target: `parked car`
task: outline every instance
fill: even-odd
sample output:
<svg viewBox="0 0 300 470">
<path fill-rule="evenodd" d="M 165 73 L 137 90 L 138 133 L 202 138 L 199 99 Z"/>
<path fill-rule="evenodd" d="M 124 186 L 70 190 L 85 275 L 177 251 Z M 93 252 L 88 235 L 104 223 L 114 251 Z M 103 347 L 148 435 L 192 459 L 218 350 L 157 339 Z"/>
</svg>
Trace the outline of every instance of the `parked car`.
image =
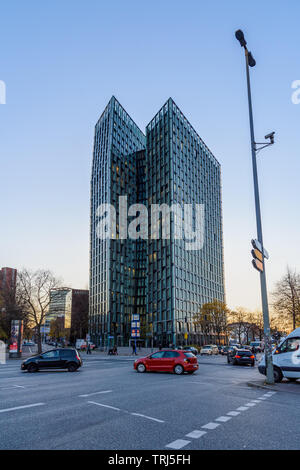
<svg viewBox="0 0 300 470">
<path fill-rule="evenodd" d="M 206 345 L 202 347 L 200 351 L 200 355 L 209 355 L 218 354 L 219 352 L 218 347 L 215 345 Z"/>
<path fill-rule="evenodd" d="M 32 341 L 23 341 L 23 346 L 36 346 L 36 344 Z"/>
<path fill-rule="evenodd" d="M 198 351 L 197 348 L 190 346 L 185 346 L 184 348 L 183 346 L 183 351 L 190 352 L 194 354 L 194 355 L 198 355 Z"/>
<path fill-rule="evenodd" d="M 182 350 L 175 350 L 164 350 L 158 351 L 145 357 L 137 359 L 134 363 L 134 368 L 137 372 L 141 373 L 149 371 L 168 372 L 172 372 L 178 375 L 180 375 L 186 372 L 189 374 L 193 374 L 198 368 L 198 362 L 196 357 L 193 353 Z"/>
<path fill-rule="evenodd" d="M 238 349 L 240 349 L 240 347 L 238 347 L 235 345 L 230 345 L 229 347 L 228 345 L 227 352 L 226 354 L 228 354 L 226 355 L 231 354 Z"/>
<path fill-rule="evenodd" d="M 252 351 L 252 346 L 248 345 L 242 345 L 242 349 L 246 349 Z"/>
<path fill-rule="evenodd" d="M 255 353 L 258 352 L 262 352 L 263 350 L 262 342 L 260 341 L 252 341 L 250 344 L 250 346 Z"/>
<path fill-rule="evenodd" d="M 42 369 L 67 369 L 71 372 L 75 372 L 78 368 L 82 366 L 82 361 L 79 353 L 74 349 L 61 348 L 59 349 L 54 349 L 46 352 L 42 354 L 33 356 L 29 358 L 22 362 L 21 366 L 21 370 L 26 370 L 29 372 L 36 372 Z"/>
<path fill-rule="evenodd" d="M 221 349 L 221 355 L 227 355 L 228 350 L 234 350 L 229 346 L 223 346 Z"/>
<path fill-rule="evenodd" d="M 290 381 L 295 381 L 300 378 L 300 328 L 297 328 L 287 336 L 279 345 L 272 353 L 274 369 L 274 379 L 276 383 L 281 382 L 283 378 L 287 378 Z M 261 374 L 266 375 L 265 357 L 263 356 L 258 366 L 258 369 Z"/>
<path fill-rule="evenodd" d="M 83 343 L 82 341 L 78 347 L 78 343 L 76 341 L 76 348 L 82 351 L 86 350 L 87 346 L 87 342 L 85 340 Z M 96 347 L 97 346 L 93 343 L 89 342 L 90 348 L 92 350 L 94 350 Z"/>
<path fill-rule="evenodd" d="M 250 364 L 253 368 L 255 364 L 255 357 L 253 353 L 250 350 L 246 349 L 237 349 L 232 352 L 233 353 L 228 353 L 227 357 L 227 361 L 229 365 L 231 363 L 234 365 L 245 365 Z"/>
</svg>

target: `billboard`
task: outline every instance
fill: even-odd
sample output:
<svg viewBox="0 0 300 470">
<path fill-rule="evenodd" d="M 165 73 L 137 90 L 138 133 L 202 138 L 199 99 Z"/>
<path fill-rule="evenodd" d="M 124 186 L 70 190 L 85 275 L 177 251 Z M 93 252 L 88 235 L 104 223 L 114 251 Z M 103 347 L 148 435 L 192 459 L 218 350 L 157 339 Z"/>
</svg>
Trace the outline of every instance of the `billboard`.
<svg viewBox="0 0 300 470">
<path fill-rule="evenodd" d="M 23 326 L 23 322 L 20 320 L 12 320 L 11 325 L 11 334 L 9 344 L 9 356 L 12 357 L 19 357 L 21 356 L 22 348 L 21 350 L 22 344 Z"/>
</svg>

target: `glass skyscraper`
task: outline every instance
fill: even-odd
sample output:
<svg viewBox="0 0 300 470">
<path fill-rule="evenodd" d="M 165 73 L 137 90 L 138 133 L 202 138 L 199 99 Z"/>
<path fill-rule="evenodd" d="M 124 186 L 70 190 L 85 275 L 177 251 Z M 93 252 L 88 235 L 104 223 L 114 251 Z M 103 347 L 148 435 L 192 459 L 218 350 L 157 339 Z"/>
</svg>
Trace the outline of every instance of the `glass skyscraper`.
<svg viewBox="0 0 300 470">
<path fill-rule="evenodd" d="M 189 342 L 201 344 L 202 340 L 201 332 L 194 330 L 193 317 L 200 309 L 202 304 L 217 299 L 224 302 L 223 247 L 220 165 L 174 102 L 170 98 L 148 125 L 145 136 L 113 96 L 96 125 L 91 186 L 90 304 L 90 332 L 94 342 L 104 345 L 111 341 L 119 345 L 126 345 L 130 340 L 130 322 L 134 313 L 140 313 L 142 328 L 142 337 L 150 344 L 183 343 L 184 334 L 188 333 Z M 181 207 L 185 204 L 200 205 L 204 208 L 203 221 L 203 248 L 194 250 L 186 249 L 186 238 L 177 238 L 180 214 L 170 211 L 170 230 L 162 237 L 162 226 L 167 216 L 161 212 L 156 235 L 152 236 L 153 222 L 151 218 L 151 208 L 154 204 Z M 148 210 L 148 239 L 123 239 L 119 225 L 119 196 L 127 196 L 127 205 L 144 204 Z M 98 206 L 103 203 L 109 203 L 116 207 L 116 234 L 112 233 L 110 238 L 101 239 L 97 236 Z M 195 213 L 190 220 L 195 229 Z"/>
</svg>

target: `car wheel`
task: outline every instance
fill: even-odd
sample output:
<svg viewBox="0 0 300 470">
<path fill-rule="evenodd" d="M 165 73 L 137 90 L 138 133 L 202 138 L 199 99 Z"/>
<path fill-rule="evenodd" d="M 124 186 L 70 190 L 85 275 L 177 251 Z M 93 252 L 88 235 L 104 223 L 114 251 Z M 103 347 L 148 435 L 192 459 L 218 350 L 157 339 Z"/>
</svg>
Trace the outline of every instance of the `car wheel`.
<svg viewBox="0 0 300 470">
<path fill-rule="evenodd" d="M 68 371 L 71 372 L 75 372 L 77 369 L 77 365 L 73 363 L 72 363 L 68 365 Z"/>
<path fill-rule="evenodd" d="M 36 364 L 29 364 L 28 369 L 27 369 L 29 373 L 33 373 L 38 371 L 38 368 Z"/>
<path fill-rule="evenodd" d="M 275 383 L 280 383 L 282 381 L 283 375 L 280 369 L 276 367 L 274 369 L 274 379 Z"/>
<path fill-rule="evenodd" d="M 143 363 L 139 363 L 141 364 L 138 364 L 137 368 L 137 372 L 142 373 L 144 373 L 146 370 L 146 368 L 144 364 Z"/>
<path fill-rule="evenodd" d="M 174 368 L 174 372 L 176 375 L 180 375 L 183 374 L 184 370 L 182 366 L 179 364 L 177 364 Z"/>
</svg>

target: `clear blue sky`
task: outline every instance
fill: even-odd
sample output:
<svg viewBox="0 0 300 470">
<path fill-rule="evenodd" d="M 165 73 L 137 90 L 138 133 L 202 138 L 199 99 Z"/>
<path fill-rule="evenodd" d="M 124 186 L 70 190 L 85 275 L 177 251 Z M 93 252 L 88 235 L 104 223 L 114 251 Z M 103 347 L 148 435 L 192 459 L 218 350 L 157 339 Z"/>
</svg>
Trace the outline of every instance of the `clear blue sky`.
<svg viewBox="0 0 300 470">
<path fill-rule="evenodd" d="M 89 234 L 89 187 L 94 125 L 110 97 L 114 94 L 140 127 L 144 128 L 168 97 L 172 97 L 222 164 L 226 292 L 229 306 L 260 307 L 259 276 L 251 266 L 250 239 L 256 234 L 252 182 L 244 62 L 242 51 L 234 36 L 235 29 L 242 28 L 258 65 L 252 71 L 253 99 L 257 141 L 271 130 L 276 130 L 276 145 L 260 154 L 259 169 L 265 244 L 271 255 L 268 266 L 269 291 L 288 265 L 300 269 L 299 177 L 300 173 L 300 105 L 291 104 L 292 82 L 300 78 L 300 4 L 298 0 L 249 1 L 155 0 L 148 1 L 138 0 L 77 0 L 26 1 L 6 0 L 1 3 L 0 54 L 0 77 L 7 85 L 7 105 L 0 105 L 1 205 L 0 266 L 39 268 L 50 268 L 69 285 L 80 289 L 88 286 Z"/>
</svg>

